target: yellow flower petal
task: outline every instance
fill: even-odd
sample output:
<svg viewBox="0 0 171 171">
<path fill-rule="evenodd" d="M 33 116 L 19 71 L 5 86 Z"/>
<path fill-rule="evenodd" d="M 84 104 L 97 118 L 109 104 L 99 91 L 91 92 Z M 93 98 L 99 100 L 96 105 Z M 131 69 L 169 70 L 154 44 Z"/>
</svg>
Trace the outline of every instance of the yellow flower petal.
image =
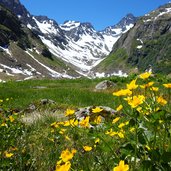
<svg viewBox="0 0 171 171">
<path fill-rule="evenodd" d="M 116 111 L 119 111 L 123 109 L 123 105 L 119 105 L 116 109 Z"/>
<path fill-rule="evenodd" d="M 126 95 L 130 96 L 132 93 L 133 92 L 128 89 L 122 89 L 118 91 L 113 93 L 114 96 L 126 96 Z"/>
<path fill-rule="evenodd" d="M 69 162 L 70 161 L 66 162 L 62 165 L 58 165 L 57 163 L 56 167 L 56 171 L 69 171 L 71 167 L 71 163 Z"/>
<path fill-rule="evenodd" d="M 157 98 L 157 102 L 162 105 L 163 105 L 163 106 L 167 104 L 167 101 L 161 96 Z"/>
<path fill-rule="evenodd" d="M 103 109 L 99 107 L 97 107 L 93 109 L 92 110 L 93 113 L 98 113 L 102 111 L 103 111 Z"/>
<path fill-rule="evenodd" d="M 113 119 L 112 123 L 114 124 L 115 123 L 119 121 L 120 119 L 120 117 L 115 117 L 117 118 Z"/>
<path fill-rule="evenodd" d="M 132 90 L 137 88 L 139 86 L 137 85 L 136 84 L 136 80 L 137 79 L 133 80 L 129 83 L 131 84 L 127 84 L 127 89 Z"/>
<path fill-rule="evenodd" d="M 113 171 L 128 171 L 129 169 L 129 165 L 125 164 L 127 165 L 125 165 L 123 160 L 122 159 L 119 163 L 119 165 L 113 168 Z"/>
<path fill-rule="evenodd" d="M 67 109 L 65 113 L 65 116 L 69 116 L 74 114 L 75 112 L 75 110 L 69 109 Z"/>
<path fill-rule="evenodd" d="M 92 149 L 92 147 L 88 146 L 83 146 L 83 149 L 86 151 L 91 151 Z"/>
<path fill-rule="evenodd" d="M 149 78 L 152 73 L 150 72 L 146 72 L 141 74 L 138 76 L 142 79 L 146 79 Z"/>
<path fill-rule="evenodd" d="M 167 88 L 171 88 L 171 83 L 166 83 L 168 84 L 163 84 L 163 86 Z"/>
<path fill-rule="evenodd" d="M 4 153 L 6 158 L 10 158 L 15 154 L 12 153 L 8 153 L 6 150 Z"/>
</svg>

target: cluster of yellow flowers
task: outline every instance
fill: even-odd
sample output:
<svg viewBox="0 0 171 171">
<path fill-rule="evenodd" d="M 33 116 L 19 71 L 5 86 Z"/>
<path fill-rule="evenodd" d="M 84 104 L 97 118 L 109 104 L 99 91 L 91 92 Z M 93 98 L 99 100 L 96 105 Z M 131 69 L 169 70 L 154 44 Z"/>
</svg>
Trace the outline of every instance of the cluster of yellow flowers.
<svg viewBox="0 0 171 171">
<path fill-rule="evenodd" d="M 1 127 L 8 127 L 8 126 L 7 122 L 10 121 L 10 122 L 14 122 L 15 118 L 15 116 L 11 115 L 7 118 L 4 118 L 6 119 L 2 122 L 4 123 L 1 123 Z"/>
<path fill-rule="evenodd" d="M 150 72 L 146 72 L 139 75 L 139 77 L 133 80 L 128 84 L 127 84 L 125 89 L 122 89 L 113 93 L 114 96 L 121 98 L 120 104 L 115 108 L 119 115 L 121 110 L 123 110 L 123 114 L 126 109 L 129 113 L 136 111 L 143 115 L 147 117 L 150 113 L 154 113 L 164 106 L 168 104 L 167 98 L 161 93 L 158 94 L 159 87 L 157 87 L 155 82 L 154 82 L 149 79 L 152 73 Z M 64 116 L 68 117 L 68 120 L 61 122 L 55 122 L 51 124 L 52 130 L 51 132 L 55 132 L 55 128 L 59 128 L 59 134 L 65 134 L 67 130 L 63 127 L 67 127 L 90 128 L 91 126 L 91 122 L 98 125 L 98 124 L 102 123 L 102 118 L 99 114 L 104 110 L 100 107 L 96 107 L 91 110 L 95 117 L 92 117 L 89 115 L 85 117 L 80 120 L 77 120 L 74 115 L 76 110 L 71 109 L 67 109 Z M 139 128 L 130 124 L 124 117 L 116 115 L 112 120 L 111 124 L 107 128 L 105 131 L 105 135 L 109 135 L 112 139 L 116 136 L 116 140 L 120 139 L 124 141 L 128 138 L 126 132 L 130 131 L 130 135 L 136 135 L 135 130 Z M 71 160 L 74 156 L 78 150 L 74 149 L 70 150 L 66 149 L 66 150 L 62 151 L 60 158 L 56 165 L 56 171 L 69 171 L 71 168 Z M 101 140 L 96 137 L 93 145 L 82 145 L 82 151 L 87 152 L 91 151 L 93 152 L 99 142 L 101 145 Z M 113 168 L 113 171 L 129 171 L 129 165 L 125 164 L 125 160 L 120 160 L 119 164 Z M 171 87 L 171 83 L 163 84 L 164 87 L 170 89 Z M 64 135 L 67 140 L 71 140 L 68 135 Z M 150 148 L 147 143 L 144 147 L 150 150 Z M 145 93 L 148 89 L 150 93 Z M 61 124 L 63 126 L 62 128 L 60 128 Z M 140 82 L 142 84 L 137 84 Z M 94 118 L 93 122 L 92 118 Z"/>
<path fill-rule="evenodd" d="M 159 90 L 159 88 L 152 85 L 156 84 L 152 81 L 148 82 L 148 78 L 150 77 L 152 73 L 150 72 L 146 72 L 144 73 L 139 75 L 139 78 L 144 80 L 146 83 L 142 85 L 138 85 L 137 83 L 137 79 L 133 80 L 128 84 L 127 85 L 127 89 L 122 89 L 118 91 L 113 93 L 113 95 L 118 97 L 121 96 L 128 96 L 123 99 L 132 107 L 130 108 L 136 108 L 139 112 L 141 108 L 142 109 L 140 106 L 144 103 L 145 103 L 145 105 L 149 107 L 150 106 L 147 102 L 146 98 L 148 98 L 147 95 L 140 94 L 136 95 L 135 89 L 137 89 L 139 87 L 146 90 L 147 88 L 154 94 L 153 98 L 154 102 L 156 102 L 161 105 L 163 106 L 167 104 L 167 100 L 161 95 L 159 96 L 155 96 L 155 94 L 153 92 L 155 92 Z M 163 84 L 163 86 L 167 88 L 171 88 L 171 83 L 167 83 L 169 84 Z M 116 110 L 118 111 L 122 109 L 123 107 L 121 104 Z M 143 91 L 139 90 L 138 93 Z"/>
<path fill-rule="evenodd" d="M 56 167 L 56 171 L 69 171 L 71 167 L 71 163 L 70 161 L 74 156 L 77 151 L 76 149 L 72 149 L 70 152 L 69 149 L 67 149 L 63 151 L 62 152 L 60 156 L 60 160 L 58 161 L 57 162 Z"/>
</svg>

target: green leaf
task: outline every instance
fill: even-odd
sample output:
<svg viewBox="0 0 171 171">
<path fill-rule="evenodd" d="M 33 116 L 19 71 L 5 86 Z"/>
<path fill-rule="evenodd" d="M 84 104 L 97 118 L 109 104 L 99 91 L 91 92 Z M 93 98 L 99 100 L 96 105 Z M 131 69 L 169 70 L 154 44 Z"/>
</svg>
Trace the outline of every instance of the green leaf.
<svg viewBox="0 0 171 171">
<path fill-rule="evenodd" d="M 132 127 L 136 125 L 135 119 L 131 119 L 129 122 L 130 127 Z"/>
<path fill-rule="evenodd" d="M 143 134 L 143 131 L 139 131 L 138 134 L 138 139 L 139 143 L 144 144 L 146 144 L 146 141 Z"/>
<path fill-rule="evenodd" d="M 171 152 L 164 152 L 161 157 L 162 161 L 165 163 L 171 162 Z"/>
</svg>

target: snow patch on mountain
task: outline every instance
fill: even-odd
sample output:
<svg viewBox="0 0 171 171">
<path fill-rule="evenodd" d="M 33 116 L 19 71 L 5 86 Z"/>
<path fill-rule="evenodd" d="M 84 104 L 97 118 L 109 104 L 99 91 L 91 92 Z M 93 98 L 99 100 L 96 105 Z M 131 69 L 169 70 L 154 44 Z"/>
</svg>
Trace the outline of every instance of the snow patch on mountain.
<svg viewBox="0 0 171 171">
<path fill-rule="evenodd" d="M 54 22 L 52 20 L 46 21 L 46 20 L 42 22 L 39 22 L 34 16 L 33 19 L 34 20 L 41 31 L 41 32 L 45 34 L 50 34 L 48 33 L 53 34 L 51 33 L 56 34 L 58 34 L 58 28 L 57 30 L 54 26 Z M 28 25 L 27 26 L 28 28 Z"/>
<path fill-rule="evenodd" d="M 5 48 L 0 46 L 0 49 L 6 53 L 10 56 L 12 57 L 12 54 L 8 48 Z"/>
<path fill-rule="evenodd" d="M 81 23 L 80 22 L 72 21 L 68 21 L 64 22 L 64 24 L 61 24 L 60 27 L 62 30 L 69 31 L 72 29 L 76 28 L 76 27 L 80 26 Z"/>
<path fill-rule="evenodd" d="M 11 74 L 10 75 L 8 71 L 9 71 L 14 74 L 20 74 L 27 75 L 31 76 L 32 74 L 32 72 L 26 69 L 22 70 L 21 68 L 16 68 L 10 67 L 6 65 L 2 64 L 0 64 L 1 67 L 3 67 L 3 70 L 4 68 L 7 74 L 8 75 L 15 76 Z"/>
<path fill-rule="evenodd" d="M 64 73 L 62 73 L 62 74 L 55 71 L 50 68 L 39 61 L 28 51 L 25 52 L 38 63 L 42 66 L 47 70 L 49 71 L 49 75 L 50 75 L 55 78 L 72 78 L 72 77 Z"/>
<path fill-rule="evenodd" d="M 129 74 L 125 73 L 121 70 L 117 71 L 119 72 L 115 72 L 110 74 L 103 73 L 105 72 L 99 73 L 100 72 L 93 73 L 95 74 L 91 77 L 95 78 L 99 78 L 108 77 L 114 76 L 123 77 L 127 77 L 128 75 Z"/>
</svg>

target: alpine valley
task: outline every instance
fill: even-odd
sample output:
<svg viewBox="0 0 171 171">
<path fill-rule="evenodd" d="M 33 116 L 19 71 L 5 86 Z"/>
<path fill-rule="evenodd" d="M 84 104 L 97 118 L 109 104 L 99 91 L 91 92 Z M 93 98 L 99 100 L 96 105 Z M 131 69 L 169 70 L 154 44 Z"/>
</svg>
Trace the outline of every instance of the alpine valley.
<svg viewBox="0 0 171 171">
<path fill-rule="evenodd" d="M 26 79 L 47 77 L 52 78 L 76 78 L 82 76 L 91 77 L 95 77 L 115 75 L 125 75 L 131 72 L 143 71 L 149 68 L 157 72 L 171 73 L 171 67 L 171 5 L 170 3 L 160 7 L 150 13 L 138 18 L 128 13 L 119 23 L 113 26 L 110 26 L 101 31 L 96 31 L 89 22 L 83 23 L 76 21 L 67 21 L 59 25 L 56 21 L 45 16 L 34 16 L 21 4 L 19 0 L 0 0 L 0 77 L 2 80 L 11 79 Z"/>
</svg>

